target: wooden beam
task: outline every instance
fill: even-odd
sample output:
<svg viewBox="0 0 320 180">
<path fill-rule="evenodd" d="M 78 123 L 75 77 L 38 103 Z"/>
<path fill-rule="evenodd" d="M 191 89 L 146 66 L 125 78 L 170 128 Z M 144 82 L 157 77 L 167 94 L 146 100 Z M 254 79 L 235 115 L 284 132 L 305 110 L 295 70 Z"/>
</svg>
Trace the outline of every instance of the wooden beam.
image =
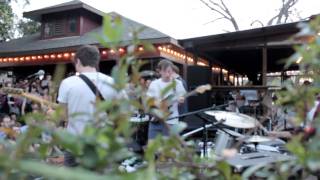
<svg viewBox="0 0 320 180">
<path fill-rule="evenodd" d="M 262 50 L 262 85 L 265 86 L 267 85 L 267 76 L 266 78 L 267 72 L 267 47 L 263 47 Z"/>
</svg>

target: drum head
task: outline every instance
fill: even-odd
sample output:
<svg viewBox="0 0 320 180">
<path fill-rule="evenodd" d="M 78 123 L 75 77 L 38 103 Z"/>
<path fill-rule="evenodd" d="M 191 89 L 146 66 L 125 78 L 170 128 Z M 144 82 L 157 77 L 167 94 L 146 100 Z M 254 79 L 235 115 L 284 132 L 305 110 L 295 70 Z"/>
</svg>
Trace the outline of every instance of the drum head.
<svg viewBox="0 0 320 180">
<path fill-rule="evenodd" d="M 149 120 L 149 116 L 145 115 L 144 117 L 136 116 L 130 118 L 130 122 L 139 123 L 148 122 Z"/>
</svg>

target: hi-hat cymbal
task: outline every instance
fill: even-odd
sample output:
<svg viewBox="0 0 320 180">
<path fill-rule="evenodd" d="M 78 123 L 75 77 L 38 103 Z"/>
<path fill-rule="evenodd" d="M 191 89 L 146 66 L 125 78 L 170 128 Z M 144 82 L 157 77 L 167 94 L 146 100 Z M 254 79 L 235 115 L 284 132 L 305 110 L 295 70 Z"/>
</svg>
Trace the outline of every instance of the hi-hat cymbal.
<svg viewBox="0 0 320 180">
<path fill-rule="evenodd" d="M 236 128 L 240 128 L 247 129 L 256 127 L 258 124 L 257 120 L 247 115 L 239 113 L 222 111 L 217 111 L 213 110 L 215 111 L 205 111 L 205 114 L 212 116 L 214 116 L 217 121 L 223 121 L 222 124 L 224 124 L 224 125 Z"/>
<path fill-rule="evenodd" d="M 274 140 L 275 139 L 273 139 L 269 137 L 264 136 L 252 135 L 254 136 L 250 136 L 243 138 L 239 138 L 239 140 L 243 140 L 248 143 L 257 143 L 266 142 Z"/>
</svg>

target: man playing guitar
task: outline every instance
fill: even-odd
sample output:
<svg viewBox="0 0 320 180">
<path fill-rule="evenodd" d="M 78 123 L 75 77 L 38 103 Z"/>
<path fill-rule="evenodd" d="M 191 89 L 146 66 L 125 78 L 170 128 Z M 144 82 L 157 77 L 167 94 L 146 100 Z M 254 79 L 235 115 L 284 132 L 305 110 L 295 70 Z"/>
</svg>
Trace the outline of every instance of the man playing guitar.
<svg viewBox="0 0 320 180">
<path fill-rule="evenodd" d="M 181 81 L 172 78 L 173 68 L 173 63 L 167 60 L 161 60 L 158 65 L 159 71 L 161 77 L 151 82 L 147 92 L 147 96 L 154 98 L 156 101 L 156 105 L 161 106 L 163 103 L 163 99 L 170 97 L 173 99 L 178 99 L 168 106 L 169 108 L 169 112 L 170 114 L 168 118 L 175 117 L 179 115 L 178 108 L 178 104 L 183 103 L 185 99 L 183 96 L 186 92 L 183 86 Z M 169 130 L 167 127 L 172 127 L 178 123 L 178 118 L 174 119 L 165 122 L 169 125 L 166 126 L 163 121 L 154 121 L 149 123 L 148 140 L 153 139 L 159 134 L 165 136 L 169 136 Z M 173 80 L 175 85 L 174 87 L 167 91 L 165 89 L 173 83 Z M 166 91 L 165 93 L 162 91 Z"/>
</svg>

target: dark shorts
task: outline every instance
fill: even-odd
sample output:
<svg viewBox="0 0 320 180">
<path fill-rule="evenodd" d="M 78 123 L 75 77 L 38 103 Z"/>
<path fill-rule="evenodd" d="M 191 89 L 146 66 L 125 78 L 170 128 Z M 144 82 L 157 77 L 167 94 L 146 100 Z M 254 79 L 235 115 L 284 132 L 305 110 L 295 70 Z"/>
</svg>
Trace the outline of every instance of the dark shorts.
<svg viewBox="0 0 320 180">
<path fill-rule="evenodd" d="M 75 167 L 79 164 L 76 162 L 76 158 L 72 155 L 73 154 L 67 151 L 65 151 L 64 154 L 64 166 L 69 167 Z"/>
</svg>

